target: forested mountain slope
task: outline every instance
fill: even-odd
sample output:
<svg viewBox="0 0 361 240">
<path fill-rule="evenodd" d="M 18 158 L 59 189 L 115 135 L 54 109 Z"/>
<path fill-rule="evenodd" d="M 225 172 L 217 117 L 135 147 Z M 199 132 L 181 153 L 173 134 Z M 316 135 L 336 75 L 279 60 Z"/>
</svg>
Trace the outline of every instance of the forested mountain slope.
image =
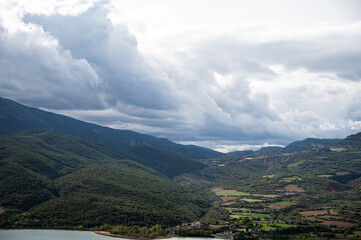
<svg viewBox="0 0 361 240">
<path fill-rule="evenodd" d="M 127 155 L 109 147 L 89 142 L 85 140 L 54 132 L 42 131 L 31 131 L 19 136 L 0 136 L 0 203 L 1 209 L 0 226 L 6 227 L 14 224 L 21 227 L 62 226 L 73 226 L 82 225 L 90 227 L 104 224 L 145 225 L 151 226 L 156 224 L 171 225 L 193 220 L 201 216 L 209 205 L 209 200 L 187 188 L 182 187 L 170 180 L 164 175 L 155 170 L 130 160 L 125 160 Z"/>
<path fill-rule="evenodd" d="M 125 149 L 131 146 L 149 146 L 161 150 L 180 154 L 186 157 L 198 159 L 219 157 L 223 154 L 212 150 L 192 145 L 183 145 L 175 143 L 163 138 L 157 138 L 153 136 L 139 133 L 127 130 L 119 130 L 81 121 L 62 115 L 56 114 L 38 109 L 25 106 L 11 100 L 0 97 L 0 135 L 12 135 L 22 130 L 37 129 L 51 130 L 60 132 L 92 141 L 105 144 L 110 145 L 119 149 Z"/>
</svg>

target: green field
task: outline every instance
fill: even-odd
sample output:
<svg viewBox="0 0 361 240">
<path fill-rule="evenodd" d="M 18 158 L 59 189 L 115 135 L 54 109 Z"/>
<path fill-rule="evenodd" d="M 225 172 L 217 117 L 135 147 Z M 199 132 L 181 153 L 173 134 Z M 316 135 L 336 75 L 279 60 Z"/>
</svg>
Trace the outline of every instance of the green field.
<svg viewBox="0 0 361 240">
<path fill-rule="evenodd" d="M 296 180 L 300 178 L 297 176 L 292 177 L 282 178 L 282 180 Z"/>
<path fill-rule="evenodd" d="M 223 197 L 232 196 L 247 196 L 252 195 L 247 193 L 241 192 L 236 192 L 234 193 L 220 194 L 217 196 L 225 196 Z"/>
<path fill-rule="evenodd" d="M 252 218 L 258 218 L 262 220 L 264 220 L 272 217 L 268 214 L 258 213 L 253 215 L 252 214 Z"/>
<path fill-rule="evenodd" d="M 294 224 L 280 223 L 275 223 L 265 220 L 267 221 L 256 221 L 254 222 L 262 226 L 261 229 L 261 230 L 266 231 L 272 231 L 277 229 L 278 228 L 287 228 L 296 227 L 298 226 Z"/>
<path fill-rule="evenodd" d="M 267 225 L 265 225 L 261 227 L 261 230 L 266 231 L 270 231 L 277 230 L 275 229 L 277 228 L 273 227 Z"/>
<path fill-rule="evenodd" d="M 272 178 L 276 175 L 274 174 L 270 175 L 266 175 L 262 176 L 264 178 Z"/>
<path fill-rule="evenodd" d="M 340 152 L 341 151 L 345 151 L 348 149 L 340 147 L 339 148 L 333 147 L 328 148 L 332 151 Z"/>
<path fill-rule="evenodd" d="M 294 163 L 288 165 L 288 167 L 295 167 L 300 165 L 306 162 L 308 160 L 305 159 L 298 162 Z"/>
<path fill-rule="evenodd" d="M 261 230 L 266 231 L 271 231 L 276 230 L 276 227 L 272 226 L 269 225 L 273 224 L 269 221 L 258 221 L 257 224 L 260 224 L 262 226 L 261 229 Z"/>
<path fill-rule="evenodd" d="M 271 194 L 254 194 L 242 192 L 235 192 L 235 193 L 219 194 L 218 196 L 226 197 L 229 196 L 252 196 L 256 197 L 273 198 L 278 197 L 281 195 Z"/>
<path fill-rule="evenodd" d="M 279 227 L 284 228 L 297 227 L 297 225 L 292 224 L 280 223 L 275 224 Z"/>
<path fill-rule="evenodd" d="M 319 177 L 328 178 L 333 176 L 335 175 L 326 174 L 322 174 L 324 175 L 316 175 Z"/>
<path fill-rule="evenodd" d="M 252 196 L 258 197 L 271 198 L 275 198 L 280 196 L 281 195 L 271 194 L 253 194 Z"/>
<path fill-rule="evenodd" d="M 244 198 L 240 199 L 241 201 L 250 202 L 262 202 L 262 200 L 258 199 L 253 199 Z"/>
</svg>

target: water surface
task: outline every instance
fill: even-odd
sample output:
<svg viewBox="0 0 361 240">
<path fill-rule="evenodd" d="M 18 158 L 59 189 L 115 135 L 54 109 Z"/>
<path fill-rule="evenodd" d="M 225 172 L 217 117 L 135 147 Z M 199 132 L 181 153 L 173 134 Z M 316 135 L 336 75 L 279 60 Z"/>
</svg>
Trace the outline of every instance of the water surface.
<svg viewBox="0 0 361 240">
<path fill-rule="evenodd" d="M 112 240 L 116 238 L 110 238 L 105 236 L 99 235 L 89 231 L 78 231 L 56 230 L 31 230 L 26 229 L 22 230 L 0 230 L 0 240 Z"/>
<path fill-rule="evenodd" d="M 122 238 L 116 238 L 95 234 L 94 232 L 86 231 L 78 231 L 56 230 L 31 230 L 27 229 L 21 230 L 4 230 L 0 229 L 0 240 L 115 240 L 120 239 L 129 240 Z M 216 240 L 213 238 L 171 238 L 168 240 L 180 240 L 178 239 L 185 240 Z"/>
</svg>

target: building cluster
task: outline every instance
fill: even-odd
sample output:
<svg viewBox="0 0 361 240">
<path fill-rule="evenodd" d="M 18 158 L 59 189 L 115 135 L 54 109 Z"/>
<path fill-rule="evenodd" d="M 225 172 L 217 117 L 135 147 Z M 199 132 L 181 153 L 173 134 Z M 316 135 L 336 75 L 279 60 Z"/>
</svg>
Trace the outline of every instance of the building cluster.
<svg viewBox="0 0 361 240">
<path fill-rule="evenodd" d="M 180 230 L 184 230 L 189 231 L 194 230 L 201 229 L 202 226 L 207 225 L 207 224 L 199 222 L 200 221 L 194 221 L 196 222 L 186 223 L 182 223 L 182 224 L 172 228 L 172 235 L 175 236 L 176 236 L 178 231 Z M 231 231 L 223 231 L 225 232 L 220 232 L 213 234 L 211 235 L 216 238 L 227 239 L 233 239 L 234 233 Z"/>
</svg>

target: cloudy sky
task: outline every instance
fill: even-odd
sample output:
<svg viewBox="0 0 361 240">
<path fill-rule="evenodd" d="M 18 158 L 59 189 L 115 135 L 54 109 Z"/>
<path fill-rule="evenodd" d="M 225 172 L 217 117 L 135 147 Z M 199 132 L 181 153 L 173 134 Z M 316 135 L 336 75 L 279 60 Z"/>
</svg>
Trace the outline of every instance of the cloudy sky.
<svg viewBox="0 0 361 240">
<path fill-rule="evenodd" d="M 12 99 L 27 105 L 68 115 L 80 119 L 120 129 L 128 129 L 170 139 L 177 142 L 195 144 L 223 151 L 240 150 L 268 145 L 284 145 L 292 141 L 312 137 L 326 138 L 341 137 L 361 131 L 361 1 L 345 0 L 273 0 L 221 0 L 118 0 L 110 1 L 74 0 L 14 1 L 0 1 L 0 96 Z"/>
</svg>

